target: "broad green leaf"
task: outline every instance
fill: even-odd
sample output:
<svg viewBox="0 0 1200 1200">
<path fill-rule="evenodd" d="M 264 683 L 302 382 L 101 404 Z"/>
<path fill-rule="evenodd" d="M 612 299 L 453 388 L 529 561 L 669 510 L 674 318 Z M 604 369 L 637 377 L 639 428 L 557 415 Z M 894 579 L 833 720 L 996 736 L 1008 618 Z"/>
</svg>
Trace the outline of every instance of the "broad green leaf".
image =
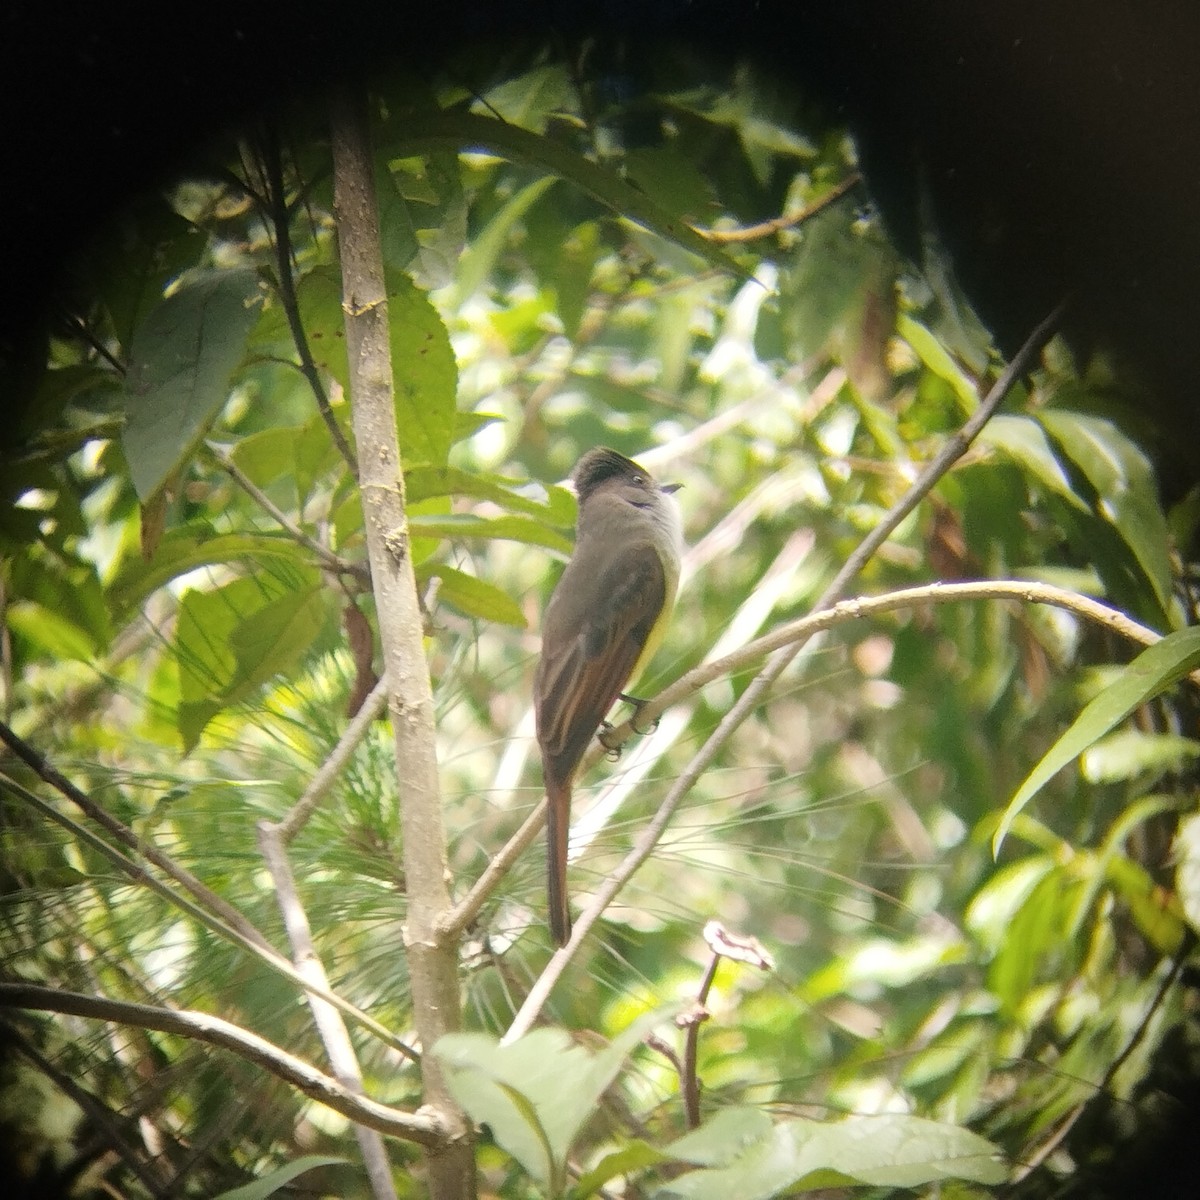
<svg viewBox="0 0 1200 1200">
<path fill-rule="evenodd" d="M 118 621 L 128 616 L 153 592 L 170 581 L 200 567 L 239 562 L 262 568 L 265 562 L 274 561 L 302 566 L 311 562 L 311 552 L 299 545 L 288 534 L 255 533 L 215 534 L 210 527 L 185 526 L 168 531 L 162 538 L 151 561 L 147 562 L 139 557 L 127 560 L 109 587 L 110 604 Z"/>
<path fill-rule="evenodd" d="M 396 416 L 401 453 L 406 463 L 426 463 L 440 468 L 446 464 L 456 425 L 457 364 L 445 326 L 438 311 L 406 275 L 389 275 L 387 282 L 391 355 L 394 375 Z"/>
<path fill-rule="evenodd" d="M 1041 411 L 1037 418 L 1096 490 L 1098 513 L 1115 528 L 1138 563 L 1146 580 L 1150 583 L 1164 612 L 1170 612 L 1172 579 L 1167 521 L 1159 504 L 1154 471 L 1146 455 L 1109 420 L 1085 414 L 1049 409 Z"/>
<path fill-rule="evenodd" d="M 524 629 L 527 622 L 519 605 L 508 595 L 493 585 L 449 566 L 439 565 L 421 574 L 441 579 L 437 598 L 457 609 L 465 615 Z"/>
<path fill-rule="evenodd" d="M 12 633 L 26 640 L 32 649 L 45 656 L 84 662 L 94 662 L 99 652 L 98 646 L 85 630 L 61 613 L 29 600 L 18 600 L 5 608 L 4 619 Z"/>
<path fill-rule="evenodd" d="M 341 277 L 336 265 L 321 263 L 311 267 L 296 280 L 295 288 L 302 326 L 310 353 L 318 369 L 332 376 L 345 386 L 347 373 L 344 321 L 341 306 Z M 247 340 L 248 349 L 254 354 L 298 365 L 299 357 L 286 313 L 278 297 L 270 296 Z"/>
<path fill-rule="evenodd" d="M 717 268 L 743 277 L 748 273 L 729 255 L 670 212 L 665 211 L 613 171 L 599 165 L 555 141 L 510 124 L 471 113 L 444 111 L 436 114 L 422 113 L 414 116 L 404 143 L 411 154 L 446 145 L 462 150 L 482 148 L 503 157 L 534 164 L 575 184 L 610 209 L 691 252 Z"/>
<path fill-rule="evenodd" d="M 236 625 L 231 632 L 230 641 L 237 663 L 237 673 L 226 690 L 231 700 L 237 700 L 266 681 L 290 668 L 312 644 L 324 623 L 327 611 L 321 601 L 323 589 L 318 585 L 305 589 L 289 592 L 270 601 Z"/>
<path fill-rule="evenodd" d="M 293 572 L 294 587 L 282 592 L 280 581 L 246 577 L 209 591 L 191 590 L 181 600 L 174 644 L 180 679 L 179 729 L 189 750 L 194 747 L 205 725 L 217 712 L 249 696 L 266 680 L 292 666 L 312 643 L 327 617 L 316 572 Z M 275 594 L 266 589 L 268 582 Z"/>
<path fill-rule="evenodd" d="M 503 417 L 494 413 L 468 412 L 459 410 L 455 414 L 455 422 L 453 438 L 455 443 L 467 440 L 486 426 L 503 421 Z"/>
<path fill-rule="evenodd" d="M 433 497 L 448 496 L 462 496 L 494 502 L 498 507 L 540 518 L 557 527 L 571 527 L 575 522 L 576 508 L 573 496 L 565 488 L 551 487 L 545 500 L 525 496 L 516 490 L 516 481 L 449 467 L 439 468 L 418 466 L 405 471 L 405 491 L 408 502 L 414 504 Z"/>
<path fill-rule="evenodd" d="M 282 478 L 294 487 L 296 443 L 302 431 L 294 427 L 274 427 L 244 437 L 232 448 L 230 455 L 235 465 L 259 488 L 266 490 Z"/>
<path fill-rule="evenodd" d="M 299 1176 L 318 1167 L 346 1164 L 351 1160 L 342 1157 L 310 1155 L 300 1158 L 244 1186 L 221 1193 L 212 1200 L 266 1200 Z"/>
<path fill-rule="evenodd" d="M 607 1154 L 570 1189 L 571 1200 L 581 1200 L 596 1193 L 607 1183 L 615 1178 L 628 1176 L 671 1160 L 670 1156 L 644 1140 L 638 1139 L 616 1151 Z"/>
<path fill-rule="evenodd" d="M 1173 633 L 1141 653 L 1118 677 L 1086 706 L 1076 720 L 1034 768 L 1008 805 L 993 838 L 993 852 L 997 853 L 1014 819 L 1032 798 L 1056 773 L 1112 729 L 1136 708 L 1173 685 L 1200 665 L 1200 628 L 1190 628 Z"/>
<path fill-rule="evenodd" d="M 386 266 L 397 270 L 410 272 L 421 287 L 432 289 L 452 283 L 456 265 L 466 243 L 468 207 L 463 192 L 456 154 L 447 151 L 402 159 L 387 158 L 387 180 L 380 180 L 381 230 Z"/>
<path fill-rule="evenodd" d="M 949 385 L 957 399 L 964 413 L 972 412 L 978 401 L 978 391 L 977 386 L 930 331 L 907 315 L 901 313 L 896 319 L 896 331 L 912 348 L 924 366 Z M 994 418 L 985 427 L 985 431 L 999 418 Z"/>
<path fill-rule="evenodd" d="M 444 1065 L 452 1092 L 473 1120 L 490 1125 L 497 1142 L 554 1195 L 561 1190 L 565 1160 L 572 1143 L 595 1110 L 601 1095 L 613 1082 L 629 1054 L 654 1026 L 665 1020 L 662 1010 L 645 1014 L 596 1054 L 574 1041 L 566 1030 L 540 1027 L 507 1046 L 484 1034 L 453 1034 L 441 1038 L 434 1049 Z"/>
<path fill-rule="evenodd" d="M 92 659 L 106 651 L 112 636 L 113 623 L 95 565 L 65 553 L 21 553 L 0 566 L 4 573 L 4 587 L 10 606 L 25 602 L 36 607 L 23 615 L 10 607 L 9 614 L 15 621 L 13 627 L 47 648 L 56 643 L 66 657 Z M 77 502 L 71 495 L 53 509 L 56 515 Z M 40 629 L 42 615 L 51 624 Z"/>
<path fill-rule="evenodd" d="M 625 173 L 632 182 L 664 210 L 677 213 L 688 220 L 704 222 L 713 206 L 713 191 L 711 182 L 698 163 L 675 146 L 669 144 L 650 147 L 632 147 L 624 155 Z"/>
<path fill-rule="evenodd" d="M 479 103 L 506 122 L 540 133 L 544 131 L 553 113 L 572 107 L 576 87 L 562 62 L 552 62 L 538 65 L 489 89 Z"/>
<path fill-rule="evenodd" d="M 724 1166 L 691 1172 L 671 1181 L 655 1194 L 701 1200 L 767 1200 L 778 1195 L 857 1184 L 879 1187 L 910 1188 L 950 1179 L 964 1179 L 992 1185 L 1002 1183 L 1009 1174 L 996 1145 L 961 1127 L 907 1115 L 885 1114 L 828 1122 L 800 1119 L 784 1122 Z"/>
<path fill-rule="evenodd" d="M 149 500 L 172 473 L 180 468 L 217 416 L 228 397 L 233 372 L 243 357 L 247 335 L 258 317 L 252 302 L 258 293 L 258 281 L 249 269 L 198 274 L 153 308 L 133 336 L 123 394 L 127 421 L 121 440 L 137 495 L 144 501 Z"/>
<path fill-rule="evenodd" d="M 670 1143 L 666 1148 L 671 1157 L 698 1165 L 720 1165 L 734 1161 L 750 1148 L 762 1142 L 770 1136 L 774 1127 L 770 1116 L 763 1110 L 746 1107 L 732 1107 L 719 1110 L 699 1128 Z"/>
<path fill-rule="evenodd" d="M 476 538 L 510 540 L 545 547 L 568 555 L 571 550 L 572 542 L 540 522 L 527 517 L 514 515 L 491 518 L 464 514 L 432 515 L 412 514 L 410 518 L 410 527 L 414 537 L 459 539 Z"/>
<path fill-rule="evenodd" d="M 1087 506 L 1075 490 L 1053 449 L 1045 431 L 1036 420 L 1024 416 L 1001 413 L 993 417 L 979 433 L 978 444 L 989 445 L 1002 452 L 1051 493 L 1059 496 L 1077 509 L 1088 510 Z"/>
<path fill-rule="evenodd" d="M 1062 945 L 1070 914 L 1077 910 L 1074 904 L 1076 893 L 1087 883 L 1061 867 L 1054 867 L 1040 880 L 1014 914 L 988 970 L 988 987 L 1000 1000 L 1006 1012 L 1013 1017 L 1018 1013 L 1039 974 L 1047 954 Z"/>
</svg>

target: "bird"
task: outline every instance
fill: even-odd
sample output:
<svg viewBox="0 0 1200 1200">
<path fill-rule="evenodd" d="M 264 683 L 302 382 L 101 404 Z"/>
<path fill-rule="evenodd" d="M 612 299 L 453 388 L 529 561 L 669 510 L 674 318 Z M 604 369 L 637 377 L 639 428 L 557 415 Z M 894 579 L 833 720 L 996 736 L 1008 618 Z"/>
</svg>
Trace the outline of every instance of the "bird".
<svg viewBox="0 0 1200 1200">
<path fill-rule="evenodd" d="M 683 545 L 681 516 L 673 495 L 680 484 L 659 485 L 641 465 L 608 447 L 596 447 L 582 455 L 571 474 L 578 500 L 575 549 L 547 605 L 543 620 L 541 652 L 534 678 L 534 708 L 548 804 L 547 833 L 549 919 L 554 943 L 565 945 L 572 931 L 566 878 L 568 834 L 573 780 L 584 753 L 614 702 L 649 663 L 669 624 L 678 586 Z"/>
</svg>

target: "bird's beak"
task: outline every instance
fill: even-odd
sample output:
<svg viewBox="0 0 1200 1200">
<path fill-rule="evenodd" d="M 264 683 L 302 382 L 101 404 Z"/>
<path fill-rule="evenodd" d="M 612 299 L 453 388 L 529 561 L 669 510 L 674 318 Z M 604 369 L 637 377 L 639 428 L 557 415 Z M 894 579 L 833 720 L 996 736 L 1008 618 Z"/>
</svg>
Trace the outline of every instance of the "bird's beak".
<svg viewBox="0 0 1200 1200">
<path fill-rule="evenodd" d="M 681 489 L 683 485 L 680 483 L 670 483 L 672 484 L 660 485 L 660 491 L 669 494 L 673 493 Z"/>
</svg>

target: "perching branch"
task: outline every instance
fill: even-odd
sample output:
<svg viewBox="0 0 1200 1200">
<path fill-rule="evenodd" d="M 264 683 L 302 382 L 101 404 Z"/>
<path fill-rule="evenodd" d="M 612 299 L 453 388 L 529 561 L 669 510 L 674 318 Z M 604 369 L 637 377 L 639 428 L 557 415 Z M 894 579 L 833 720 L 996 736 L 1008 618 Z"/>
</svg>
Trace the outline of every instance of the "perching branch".
<svg viewBox="0 0 1200 1200">
<path fill-rule="evenodd" d="M 365 109 L 341 91 L 331 105 L 335 215 L 341 263 L 352 411 L 356 441 L 361 451 L 360 484 L 370 566 L 394 734 L 407 895 L 405 938 L 415 1023 L 423 1051 L 460 1025 L 457 939 L 443 936 L 439 922 L 449 906 L 446 845 L 442 819 L 431 684 L 423 643 L 423 622 L 409 544 L 403 476 L 396 423 L 388 312 L 374 174 Z M 470 1124 L 454 1101 L 436 1055 L 422 1055 L 423 1096 L 449 1137 L 427 1161 L 432 1200 L 459 1200 L 476 1194 Z"/>
<path fill-rule="evenodd" d="M 673 784 L 654 818 L 645 828 L 620 866 L 597 891 L 592 902 L 576 922 L 568 944 L 558 950 L 531 990 L 504 1038 L 510 1041 L 528 1029 L 546 1001 L 555 983 L 596 920 L 657 845 L 680 803 L 743 722 L 760 706 L 774 683 L 799 653 L 803 640 L 777 649 Z M 819 611 L 834 603 L 872 555 L 969 446 L 1006 397 L 1014 383 L 1031 368 L 1038 354 L 1053 334 L 1066 305 L 1060 304 L 1033 332 L 981 402 L 979 409 L 924 469 L 905 494 L 854 552 L 818 601 L 816 607 Z M 653 718 L 649 708 L 643 710 L 642 719 Z"/>
<path fill-rule="evenodd" d="M 157 1030 L 214 1045 L 233 1052 L 351 1120 L 375 1130 L 431 1147 L 443 1144 L 452 1134 L 435 1111 L 425 1107 L 418 1113 L 408 1113 L 355 1094 L 309 1064 L 263 1038 L 218 1017 L 197 1011 L 167 1009 L 21 983 L 0 982 L 0 1007 L 47 1011 Z"/>
</svg>

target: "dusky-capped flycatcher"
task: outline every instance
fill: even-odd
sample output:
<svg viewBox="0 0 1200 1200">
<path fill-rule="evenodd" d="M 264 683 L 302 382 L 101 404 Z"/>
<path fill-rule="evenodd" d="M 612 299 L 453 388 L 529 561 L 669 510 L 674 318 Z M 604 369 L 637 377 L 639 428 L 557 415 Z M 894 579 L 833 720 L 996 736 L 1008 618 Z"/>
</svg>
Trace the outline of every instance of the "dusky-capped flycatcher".
<svg viewBox="0 0 1200 1200">
<path fill-rule="evenodd" d="M 552 935 L 559 946 L 567 942 L 571 928 L 566 881 L 572 777 L 593 736 L 624 687 L 646 667 L 660 643 L 672 611 L 680 573 L 682 531 L 679 510 L 671 495 L 680 485 L 659 485 L 640 465 L 609 448 L 596 448 L 582 456 L 571 475 L 579 501 L 575 550 L 548 604 L 543 622 L 541 655 L 534 679 L 536 726 L 549 805 L 547 822 L 549 911 Z"/>
</svg>

